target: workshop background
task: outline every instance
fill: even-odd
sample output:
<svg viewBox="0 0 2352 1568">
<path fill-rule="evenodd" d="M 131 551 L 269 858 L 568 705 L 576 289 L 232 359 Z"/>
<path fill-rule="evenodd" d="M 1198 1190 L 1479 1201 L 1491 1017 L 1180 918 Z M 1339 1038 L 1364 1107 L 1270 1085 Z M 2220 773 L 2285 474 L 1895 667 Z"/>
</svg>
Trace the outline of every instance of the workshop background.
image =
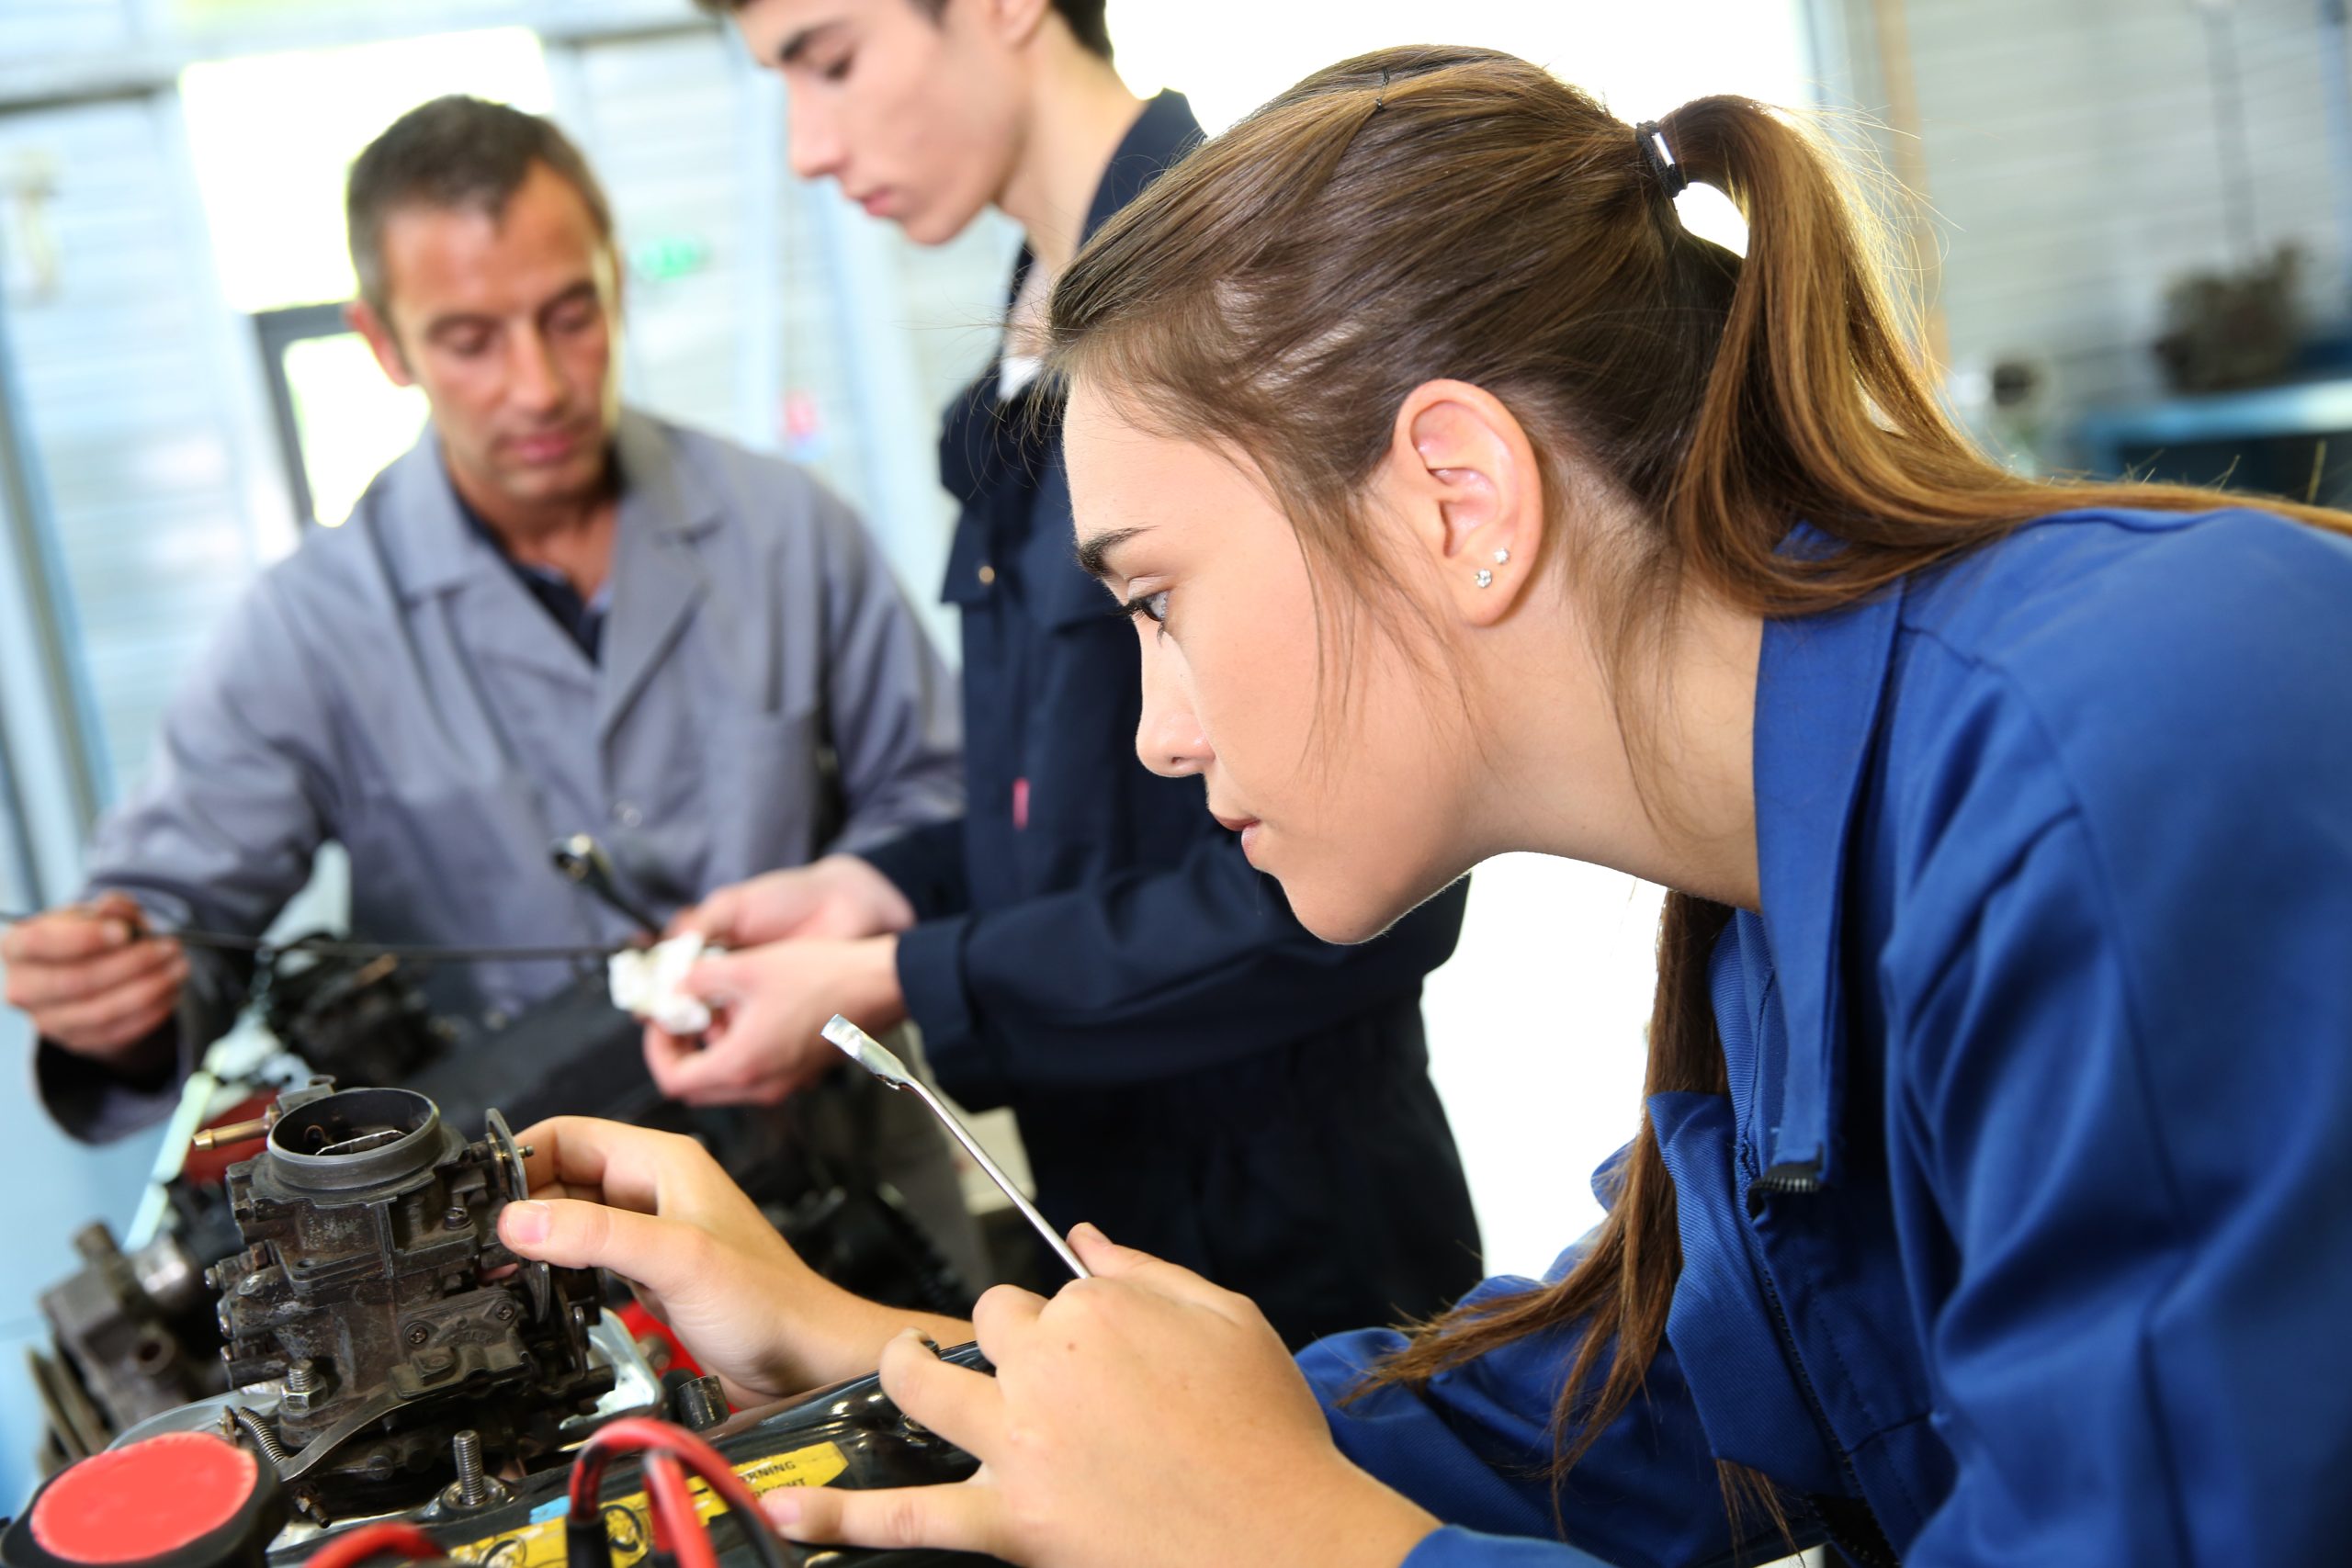
<svg viewBox="0 0 2352 1568">
<path fill-rule="evenodd" d="M 332 308 L 349 294 L 339 195 L 348 157 L 403 107 L 458 89 L 552 112 L 583 145 L 613 195 L 628 271 L 628 393 L 635 402 L 808 462 L 860 506 L 953 655 L 951 613 L 934 604 L 951 508 L 930 477 L 938 408 L 985 359 L 1014 235 L 1000 221 L 928 252 L 786 170 L 780 85 L 682 0 L 0 0 L 0 908 L 28 908 L 71 895 L 84 827 L 143 769 L 158 709 L 241 586 L 312 526 L 335 526 L 373 469 L 413 439 L 420 406 L 385 386 Z M 1136 90 L 1182 86 L 1212 130 L 1313 67 L 1381 43 L 1492 43 L 1545 62 L 1636 119 L 1714 90 L 1829 107 L 1858 162 L 1904 181 L 1925 205 L 1896 214 L 1934 307 L 1926 329 L 1953 408 L 2012 461 L 2032 469 L 2147 472 L 2345 501 L 2352 372 L 2346 270 L 2352 254 L 2352 69 L 2342 0 L 1462 0 L 1447 6 L 1112 0 L 1120 64 Z M 1586 1176 L 1634 1127 L 1658 892 L 1619 876 L 1520 856 L 1478 874 L 1461 954 L 1430 987 L 1432 1048 L 1496 1268 L 1532 1272 L 1597 1217 Z M 66 1142 L 21 1091 L 0 1103 L 0 1514 L 29 1489 L 36 1406 L 22 1386 L 38 1287 L 72 1268 L 71 1232 L 94 1216 L 126 1228 L 154 1147 L 147 1139 L 93 1152 Z M 1704 189 L 1684 198 L 1686 220 L 1736 243 L 1737 220 Z M 0 1015 L 0 1064 L 21 1083 L 29 1043 L 17 1014 Z M 339 893 L 328 873 L 305 908 L 332 919 Z"/>
</svg>

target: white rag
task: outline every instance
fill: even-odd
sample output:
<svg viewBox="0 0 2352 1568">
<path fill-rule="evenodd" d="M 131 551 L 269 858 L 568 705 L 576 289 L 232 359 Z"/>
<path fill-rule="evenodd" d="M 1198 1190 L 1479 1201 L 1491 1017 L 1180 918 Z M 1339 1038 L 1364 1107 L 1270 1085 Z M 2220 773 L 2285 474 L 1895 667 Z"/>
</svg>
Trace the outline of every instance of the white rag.
<svg viewBox="0 0 2352 1568">
<path fill-rule="evenodd" d="M 707 948 L 699 933 L 687 932 L 646 949 L 629 949 L 612 954 L 608 960 L 608 983 L 614 1006 L 639 1018 L 649 1020 L 673 1036 L 698 1035 L 709 1027 L 713 1017 L 704 1001 L 680 991 L 686 976 L 707 953 L 714 955 L 721 949 Z"/>
</svg>

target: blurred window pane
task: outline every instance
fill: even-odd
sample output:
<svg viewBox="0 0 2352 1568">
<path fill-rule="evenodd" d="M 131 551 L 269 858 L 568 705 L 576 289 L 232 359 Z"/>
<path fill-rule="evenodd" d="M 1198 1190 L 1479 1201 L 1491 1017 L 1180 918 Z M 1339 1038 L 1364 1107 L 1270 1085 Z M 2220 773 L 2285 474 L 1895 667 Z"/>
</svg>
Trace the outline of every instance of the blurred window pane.
<svg viewBox="0 0 2352 1568">
<path fill-rule="evenodd" d="M 552 95 L 539 39 L 528 28 L 505 28 L 329 49 L 257 55 L 191 65 L 181 75 L 180 87 L 193 160 L 208 219 L 221 289 L 233 308 L 247 311 L 348 298 L 356 289 L 345 246 L 343 193 L 349 163 L 392 119 L 420 102 L 443 94 L 468 93 L 539 113 L 549 109 Z"/>
<path fill-rule="evenodd" d="M 279 427 L 280 444 L 295 483 L 297 512 L 325 527 L 340 526 L 378 472 L 413 445 L 427 418 L 427 401 L 419 388 L 396 386 L 385 376 L 363 337 L 343 325 L 341 306 L 313 306 L 265 313 L 255 319 Z"/>
</svg>

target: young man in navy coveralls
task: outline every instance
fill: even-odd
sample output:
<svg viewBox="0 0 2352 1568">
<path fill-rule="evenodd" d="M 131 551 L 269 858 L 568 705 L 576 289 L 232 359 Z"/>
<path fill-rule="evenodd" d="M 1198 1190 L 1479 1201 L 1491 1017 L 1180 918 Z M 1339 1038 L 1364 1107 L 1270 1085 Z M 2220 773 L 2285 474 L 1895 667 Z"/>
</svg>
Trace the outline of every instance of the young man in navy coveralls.
<svg viewBox="0 0 2352 1568">
<path fill-rule="evenodd" d="M 939 1083 L 966 1106 L 1015 1110 L 1045 1213 L 1061 1228 L 1081 1220 L 1253 1297 L 1293 1344 L 1342 1327 L 1431 1313 L 1480 1277 L 1478 1235 L 1452 1136 L 1429 1076 L 1419 998 L 1423 976 L 1452 953 L 1466 893 L 1456 886 L 1362 948 L 1329 947 L 1297 926 L 1277 885 L 1251 869 L 1233 834 L 1203 813 L 1199 784 L 1156 777 L 1137 765 L 1138 659 L 1135 631 L 1072 557 L 1069 491 L 1052 394 L 1029 384 L 1035 311 L 1069 255 L 1202 134 L 1181 95 L 1138 102 L 1112 70 L 1100 0 L 756 0 L 727 8 L 756 60 L 786 76 L 795 171 L 825 178 L 922 243 L 944 243 L 993 204 L 1024 226 L 1000 359 L 949 410 L 942 446 L 943 480 L 962 502 L 944 593 L 961 609 L 968 806 L 966 817 L 716 894 L 684 921 L 741 952 L 702 964 L 690 984 L 728 1005 L 702 1043 L 648 1032 L 649 1065 L 670 1093 L 709 1103 L 782 1099 L 834 1056 L 817 1032 L 836 1010 L 874 1029 L 912 1018 Z"/>
</svg>

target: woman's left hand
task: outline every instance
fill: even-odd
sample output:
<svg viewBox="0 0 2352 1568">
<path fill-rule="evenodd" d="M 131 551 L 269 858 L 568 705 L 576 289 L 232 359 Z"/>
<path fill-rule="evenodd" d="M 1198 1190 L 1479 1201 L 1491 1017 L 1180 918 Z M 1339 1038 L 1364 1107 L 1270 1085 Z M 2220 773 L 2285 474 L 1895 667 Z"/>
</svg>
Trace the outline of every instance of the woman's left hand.
<svg viewBox="0 0 2352 1568">
<path fill-rule="evenodd" d="M 889 1490 L 788 1489 L 769 1493 L 763 1504 L 784 1535 L 802 1541 L 973 1551 L 1037 1568 L 1247 1562 L 1394 1567 L 1439 1521 L 1350 1463 L 1334 1446 L 1325 1416 L 1276 1335 L 1252 1303 L 1175 1265 L 1112 1244 L 1091 1226 L 1079 1226 L 1070 1239 L 1096 1278 L 1071 1282 L 1050 1300 L 1001 1285 L 982 1297 L 974 1319 L 979 1346 L 998 1369 L 994 1378 L 940 1360 L 912 1331 L 890 1342 L 880 1359 L 883 1388 L 906 1414 L 980 1459 L 983 1469 L 963 1483 Z"/>
</svg>

